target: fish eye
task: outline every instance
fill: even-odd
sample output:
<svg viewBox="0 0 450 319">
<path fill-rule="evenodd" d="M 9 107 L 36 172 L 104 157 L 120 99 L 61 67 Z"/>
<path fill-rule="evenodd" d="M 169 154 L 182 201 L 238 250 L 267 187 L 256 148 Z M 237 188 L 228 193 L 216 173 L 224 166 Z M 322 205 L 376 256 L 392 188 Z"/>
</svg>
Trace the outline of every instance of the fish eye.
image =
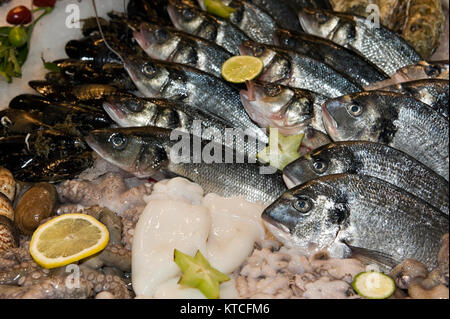
<svg viewBox="0 0 450 319">
<path fill-rule="evenodd" d="M 318 23 L 322 24 L 327 22 L 328 20 L 328 18 L 326 14 L 321 12 L 320 12 L 316 14 L 316 18 L 318 22 Z"/>
<path fill-rule="evenodd" d="M 253 53 L 255 57 L 257 57 L 262 56 L 265 50 L 263 46 L 258 45 L 254 45 L 256 46 L 253 46 Z"/>
<path fill-rule="evenodd" d="M 123 134 L 117 133 L 115 133 L 110 136 L 109 141 L 113 146 L 114 149 L 119 150 L 123 150 L 126 146 L 127 142 L 127 138 Z"/>
<path fill-rule="evenodd" d="M 154 31 L 155 40 L 156 39 L 158 43 L 165 43 L 163 42 L 167 41 L 168 35 L 167 30 L 163 29 L 158 29 Z"/>
<path fill-rule="evenodd" d="M 360 116 L 362 113 L 362 107 L 360 105 L 356 104 L 353 104 L 349 106 L 348 109 L 349 114 L 353 116 Z"/>
<path fill-rule="evenodd" d="M 438 67 L 430 65 L 425 68 L 425 72 L 427 76 L 434 77 L 436 77 L 440 75 L 440 71 Z"/>
<path fill-rule="evenodd" d="M 311 166 L 314 171 L 319 174 L 322 174 L 327 170 L 328 166 L 326 162 L 324 160 L 320 159 L 315 159 L 311 164 Z"/>
<path fill-rule="evenodd" d="M 282 90 L 280 85 L 270 84 L 264 87 L 264 90 L 265 94 L 271 97 L 274 97 L 280 94 Z"/>
<path fill-rule="evenodd" d="M 286 38 L 282 38 L 281 43 L 282 41 L 282 44 L 286 47 L 293 48 L 295 46 L 295 42 L 292 38 L 288 37 L 284 37 Z"/>
<path fill-rule="evenodd" d="M 134 112 L 138 112 L 142 110 L 143 108 L 143 106 L 141 102 L 133 99 L 131 101 L 130 99 L 128 105 L 128 109 L 129 109 Z"/>
<path fill-rule="evenodd" d="M 190 9 L 187 8 L 182 11 L 182 13 L 183 17 L 187 20 L 189 21 L 193 19 L 194 17 L 194 12 Z"/>
<path fill-rule="evenodd" d="M 156 73 L 156 69 L 152 64 L 148 63 L 147 63 L 142 66 L 142 71 L 146 76 L 150 77 L 153 77 Z"/>
<path fill-rule="evenodd" d="M 302 214 L 305 215 L 309 213 L 312 207 L 313 206 L 311 201 L 308 197 L 304 196 L 299 196 L 301 197 L 297 198 L 293 205 L 294 209 L 295 209 Z"/>
</svg>

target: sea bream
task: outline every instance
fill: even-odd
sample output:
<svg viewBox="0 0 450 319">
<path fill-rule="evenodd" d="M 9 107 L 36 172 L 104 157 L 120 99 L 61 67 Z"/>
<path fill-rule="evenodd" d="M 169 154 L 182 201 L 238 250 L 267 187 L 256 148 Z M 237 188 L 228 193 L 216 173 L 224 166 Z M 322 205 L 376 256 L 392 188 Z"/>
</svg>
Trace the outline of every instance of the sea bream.
<svg viewBox="0 0 450 319">
<path fill-rule="evenodd" d="M 344 173 L 373 176 L 390 183 L 414 195 L 447 214 L 449 213 L 449 186 L 446 180 L 418 161 L 405 153 L 381 143 L 362 141 L 344 141 L 331 143 L 314 150 L 286 166 L 283 171 L 284 179 L 289 189 L 325 175 Z"/>
<path fill-rule="evenodd" d="M 185 65 L 168 62 L 153 60 L 149 58 L 127 55 L 124 62 L 125 68 L 141 93 L 146 97 L 166 98 L 194 106 L 222 118 L 227 121 L 233 123 L 233 127 L 240 128 L 247 132 L 251 136 L 257 138 L 264 143 L 268 141 L 267 137 L 263 131 L 254 123 L 250 119 L 241 103 L 238 90 L 220 78 L 214 76 L 207 73 Z"/>
<path fill-rule="evenodd" d="M 219 77 L 221 77 L 221 68 L 224 62 L 233 55 L 215 43 L 206 40 L 175 29 L 171 27 L 154 25 L 147 23 L 140 24 L 140 30 L 133 33 L 136 40 L 142 48 L 151 58 L 184 64 L 191 66 Z"/>
<path fill-rule="evenodd" d="M 417 62 L 422 60 L 419 54 L 404 40 L 400 36 L 389 30 L 381 25 L 374 25 L 371 20 L 361 17 L 348 14 L 314 9 L 304 9 L 299 12 L 300 23 L 305 31 L 314 35 L 329 39 L 340 45 L 357 51 L 389 75 L 393 74 L 403 67 Z"/>
<path fill-rule="evenodd" d="M 287 30 L 279 29 L 275 31 L 274 44 L 286 49 L 293 50 L 299 53 L 310 57 L 325 63 L 329 65 L 338 71 L 346 75 L 360 85 L 365 86 L 370 84 L 388 79 L 390 77 L 368 60 L 356 52 L 339 45 L 329 40 L 309 34 Z"/>
<path fill-rule="evenodd" d="M 325 127 L 333 141 L 363 140 L 383 143 L 400 150 L 411 156 L 448 180 L 449 176 L 449 155 L 448 151 L 449 137 L 449 120 L 443 116 L 429 106 L 411 97 L 396 93 L 381 91 L 371 91 L 352 94 L 329 100 L 322 106 L 322 114 Z"/>
<path fill-rule="evenodd" d="M 201 140 L 180 131 L 147 126 L 145 127 L 119 128 L 96 130 L 92 131 L 86 139 L 87 144 L 105 160 L 141 178 L 151 176 L 160 171 L 185 177 L 200 185 L 206 193 L 211 192 L 227 197 L 238 196 L 243 196 L 252 201 L 272 202 L 286 190 L 280 171 L 273 174 L 262 174 L 258 163 L 248 161 L 244 157 L 240 158 L 232 149 L 227 149 L 220 145 L 209 141 Z"/>
<path fill-rule="evenodd" d="M 251 55 L 260 58 L 264 64 L 264 68 L 258 80 L 265 82 L 277 83 L 297 88 L 313 91 L 328 97 L 335 97 L 354 92 L 358 92 L 362 90 L 361 86 L 324 63 L 291 50 L 287 50 L 274 46 L 266 45 L 250 41 L 245 41 L 239 48 L 241 55 Z"/>
<path fill-rule="evenodd" d="M 355 252 L 387 266 L 391 267 L 408 258 L 419 260 L 433 269 L 437 266 L 437 257 L 440 247 L 440 241 L 443 235 L 448 232 L 448 216 L 415 196 L 391 184 L 370 176 L 347 174 L 335 174 L 317 178 L 287 191 L 264 211 L 262 216 L 272 233 L 286 245 L 293 246 L 309 251 L 313 249 L 327 249 L 332 257 L 344 258 L 350 256 Z"/>
</svg>

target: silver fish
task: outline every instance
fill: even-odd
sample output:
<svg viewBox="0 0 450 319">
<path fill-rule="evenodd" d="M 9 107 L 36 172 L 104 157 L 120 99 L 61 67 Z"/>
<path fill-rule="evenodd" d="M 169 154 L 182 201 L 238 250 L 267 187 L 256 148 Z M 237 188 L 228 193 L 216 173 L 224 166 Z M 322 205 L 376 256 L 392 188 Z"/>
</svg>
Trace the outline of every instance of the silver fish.
<svg viewBox="0 0 450 319">
<path fill-rule="evenodd" d="M 124 65 L 131 78 L 141 93 L 146 97 L 151 97 L 164 98 L 181 102 L 191 105 L 222 118 L 227 121 L 233 123 L 234 127 L 243 129 L 250 135 L 259 139 L 260 142 L 267 143 L 268 139 L 264 132 L 255 124 L 250 119 L 240 101 L 239 91 L 220 78 L 214 76 L 202 71 L 184 65 L 168 62 L 154 60 L 153 59 L 129 55 L 126 56 Z"/>
<path fill-rule="evenodd" d="M 322 114 L 325 127 L 333 141 L 363 140 L 383 143 L 400 150 L 406 153 L 448 180 L 449 170 L 448 138 L 449 130 L 449 123 L 447 119 L 427 105 L 413 98 L 396 93 L 380 91 L 371 91 L 353 94 L 334 99 L 328 100 L 323 106 Z"/>
<path fill-rule="evenodd" d="M 280 173 L 270 174 L 260 174 L 260 164 L 245 161 L 239 162 L 228 162 L 226 158 L 227 154 L 231 154 L 233 158 L 238 155 L 219 144 L 198 140 L 185 133 L 180 132 L 171 139 L 171 130 L 146 126 L 148 127 L 107 129 L 91 131 L 86 141 L 91 148 L 107 161 L 139 177 L 149 177 L 160 171 L 185 177 L 201 185 L 206 193 L 213 192 L 225 197 L 238 196 L 245 196 L 248 200 L 255 201 L 272 202 L 286 190 Z M 187 144 L 182 142 L 187 138 Z M 180 147 L 187 146 L 187 150 Z"/>
<path fill-rule="evenodd" d="M 228 51 L 212 42 L 191 35 L 167 26 L 162 26 L 152 25 L 148 23 L 143 23 L 140 27 L 140 31 L 134 31 L 134 37 L 142 48 L 151 58 L 184 64 L 188 65 L 219 77 L 221 77 L 221 68 L 224 62 L 232 56 Z"/>
<path fill-rule="evenodd" d="M 389 75 L 393 74 L 402 67 L 412 64 L 421 60 L 420 55 L 405 41 L 399 36 L 381 25 L 374 25 L 371 21 L 359 16 L 353 16 L 348 14 L 314 9 L 304 9 L 299 12 L 300 23 L 305 31 L 314 35 L 329 39 L 340 45 L 357 51 Z"/>
<path fill-rule="evenodd" d="M 343 174 L 336 174 L 321 177 L 298 186 L 286 192 L 263 212 L 262 216 L 277 237 L 285 243 L 307 249 L 315 246 L 316 249 L 328 249 L 332 257 L 349 257 L 354 250 L 372 252 L 374 256 L 384 256 L 393 261 L 399 262 L 409 257 L 421 261 L 433 269 L 437 264 L 437 255 L 440 248 L 440 240 L 444 234 L 448 232 L 448 216 L 437 209 L 409 193 L 377 178 L 363 175 Z"/>
<path fill-rule="evenodd" d="M 298 53 L 294 51 L 282 49 L 278 47 L 261 44 L 250 41 L 245 41 L 239 48 L 242 55 L 251 55 L 262 59 L 264 64 L 264 68 L 258 79 L 261 81 L 282 84 L 296 88 L 305 89 L 321 94 L 328 97 L 335 97 L 354 92 L 360 92 L 362 88 L 350 79 L 341 74 L 326 64 L 314 59 Z"/>
<path fill-rule="evenodd" d="M 285 181 L 290 188 L 307 182 L 321 176 L 335 174 L 346 173 L 372 176 L 390 183 L 410 193 L 432 205 L 448 215 L 449 211 L 449 186 L 446 180 L 407 154 L 384 144 L 364 141 L 348 141 L 331 143 L 319 148 L 286 166 L 283 171 Z"/>
<path fill-rule="evenodd" d="M 268 128 L 266 127 L 278 128 L 281 134 L 288 135 L 300 134 L 307 126 L 309 126 L 326 134 L 326 131 L 323 125 L 321 106 L 328 99 L 319 94 L 307 90 L 288 87 L 279 84 L 251 81 L 247 83 L 247 90 L 240 90 L 241 101 L 250 117 L 261 127 Z"/>
<path fill-rule="evenodd" d="M 341 73 L 352 79 L 361 86 L 366 86 L 370 84 L 388 79 L 390 77 L 382 71 L 368 60 L 356 52 L 336 44 L 329 40 L 309 34 L 286 30 L 278 29 L 275 33 L 274 41 L 276 45 L 286 49 L 292 50 L 320 61 L 329 65 Z"/>
<path fill-rule="evenodd" d="M 200 9 L 185 5 L 181 3 L 169 2 L 168 8 L 168 12 L 172 22 L 177 29 L 182 30 L 188 33 L 205 39 L 215 43 L 235 55 L 239 55 L 238 47 L 242 42 L 249 39 L 249 37 L 235 25 L 229 21 L 212 15 L 205 12 Z"/>
</svg>

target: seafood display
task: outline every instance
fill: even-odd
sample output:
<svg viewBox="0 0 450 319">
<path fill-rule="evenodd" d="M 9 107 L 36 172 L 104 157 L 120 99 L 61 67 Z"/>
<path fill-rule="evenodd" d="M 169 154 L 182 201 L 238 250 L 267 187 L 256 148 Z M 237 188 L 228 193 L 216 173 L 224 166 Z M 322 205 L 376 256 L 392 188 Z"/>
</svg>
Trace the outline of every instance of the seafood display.
<svg viewBox="0 0 450 319">
<path fill-rule="evenodd" d="M 241 299 L 449 299 L 449 160 L 448 57 L 432 60 L 431 55 L 445 53 L 445 17 L 441 1 L 351 0 L 183 0 L 45 1 L 36 6 L 46 14 L 36 19 L 25 1 L 0 1 L 0 22 L 34 28 L 24 42 L 10 27 L 0 29 L 0 46 L 16 48 L 0 66 L 4 78 L 0 83 L 0 299 L 209 299 L 218 298 Z M 66 18 L 68 5 L 77 6 L 81 13 L 74 28 Z M 55 41 L 40 40 L 39 33 L 50 28 L 63 30 Z M 5 69 L 25 47 L 19 70 Z M 364 282 L 375 276 L 384 282 L 382 287 Z M 31 17 L 10 17 L 15 12 L 31 12 Z M 375 4 L 381 25 L 372 22 Z"/>
</svg>

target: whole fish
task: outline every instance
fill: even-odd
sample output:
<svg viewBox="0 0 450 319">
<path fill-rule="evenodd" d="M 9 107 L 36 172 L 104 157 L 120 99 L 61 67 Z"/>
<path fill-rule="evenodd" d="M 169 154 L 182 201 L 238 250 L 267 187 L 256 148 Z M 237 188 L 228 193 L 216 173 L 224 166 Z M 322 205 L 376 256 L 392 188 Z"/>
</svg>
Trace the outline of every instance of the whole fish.
<svg viewBox="0 0 450 319">
<path fill-rule="evenodd" d="M 232 56 L 228 51 L 212 42 L 188 34 L 170 27 L 153 25 L 144 22 L 140 27 L 140 31 L 135 31 L 134 35 L 136 40 L 142 48 L 151 58 L 184 64 L 191 66 L 221 78 L 221 68 L 224 62 Z"/>
<path fill-rule="evenodd" d="M 438 61 L 432 62 L 420 61 L 420 62 L 404 67 L 400 69 L 389 79 L 379 82 L 374 83 L 364 88 L 367 90 L 377 90 L 384 87 L 410 81 L 425 79 L 444 79 L 449 80 L 449 65 L 448 61 Z"/>
<path fill-rule="evenodd" d="M 133 81 L 143 95 L 147 97 L 153 97 L 164 98 L 181 102 L 201 109 L 206 112 L 211 113 L 229 122 L 233 123 L 234 127 L 241 128 L 265 144 L 269 140 L 263 131 L 255 124 L 251 120 L 247 114 L 240 100 L 239 91 L 220 78 L 214 76 L 199 70 L 184 65 L 168 62 L 158 61 L 148 58 L 144 58 L 129 55 L 125 57 L 125 67 Z"/>
<path fill-rule="evenodd" d="M 424 80 L 420 80 L 405 82 L 382 88 L 379 90 L 406 94 L 411 96 L 430 106 L 444 116 L 448 118 L 449 116 L 448 106 L 449 96 L 449 80 L 433 79 L 426 79 Z"/>
<path fill-rule="evenodd" d="M 260 58 L 264 64 L 264 68 L 258 79 L 261 81 L 281 84 L 297 88 L 305 89 L 330 97 L 335 97 L 354 92 L 358 92 L 363 89 L 351 80 L 324 63 L 291 50 L 282 49 L 278 47 L 261 44 L 250 41 L 245 41 L 239 48 L 242 55 L 251 55 Z"/>
<path fill-rule="evenodd" d="M 313 35 L 286 30 L 278 29 L 275 33 L 274 41 L 276 45 L 289 50 L 293 50 L 299 53 L 310 57 L 325 63 L 329 65 L 341 73 L 346 75 L 357 83 L 362 86 L 366 86 L 370 84 L 388 79 L 390 77 L 382 71 L 376 66 L 356 52 L 339 45 L 329 40 L 322 38 Z"/>
<path fill-rule="evenodd" d="M 266 127 L 278 128 L 281 134 L 288 135 L 298 134 L 308 126 L 320 131 L 326 133 L 322 120 L 322 115 L 321 106 L 328 99 L 319 94 L 307 90 L 288 87 L 278 84 L 252 81 L 247 83 L 247 91 L 241 90 L 241 100 L 249 116 L 261 127 L 268 128 Z"/>
<path fill-rule="evenodd" d="M 347 257 L 357 252 L 376 261 L 377 257 L 392 261 L 390 267 L 407 258 L 413 258 L 426 264 L 430 269 L 437 266 L 437 255 L 440 248 L 440 240 L 444 234 L 448 232 L 448 216 L 437 209 L 409 193 L 377 178 L 363 175 L 343 174 L 336 174 L 321 177 L 305 183 L 286 192 L 263 212 L 262 217 L 273 231 L 274 235 L 289 245 L 294 245 L 306 249 L 314 247 L 318 249 L 328 249 L 332 257 Z"/>
<path fill-rule="evenodd" d="M 109 98 L 103 105 L 104 108 L 108 115 L 121 127 L 130 127 L 153 126 L 163 128 L 181 130 L 208 139 L 207 132 L 219 132 L 222 138 L 220 142 L 224 145 L 242 152 L 248 155 L 253 154 L 254 155 L 265 146 L 260 143 L 254 146 L 250 145 L 249 141 L 243 138 L 227 138 L 227 134 L 232 133 L 233 124 L 213 115 L 186 104 L 165 99 L 153 98 L 142 98 L 129 94 L 123 94 Z"/>
<path fill-rule="evenodd" d="M 427 105 L 413 98 L 396 93 L 380 91 L 371 91 L 353 94 L 334 99 L 328 100 L 323 106 L 322 114 L 325 127 L 333 141 L 363 140 L 383 143 L 400 150 L 411 156 L 448 180 L 449 170 L 448 138 L 449 130 L 449 123 L 447 119 Z"/>
<path fill-rule="evenodd" d="M 380 143 L 362 141 L 333 142 L 313 151 L 286 166 L 283 171 L 285 181 L 289 187 L 293 187 L 325 175 L 344 173 L 373 176 L 399 187 L 432 205 L 448 215 L 449 211 L 449 187 L 447 181 L 424 165 L 403 152 Z"/>
<path fill-rule="evenodd" d="M 362 17 L 341 13 L 311 9 L 304 9 L 299 13 L 300 23 L 305 31 L 314 35 L 329 39 L 340 45 L 357 51 L 389 75 L 393 74 L 403 67 L 422 60 L 419 54 L 405 41 L 399 36 L 381 25 L 372 24 L 372 22 Z"/>
<path fill-rule="evenodd" d="M 228 20 L 217 17 L 207 13 L 199 9 L 179 3 L 174 3 L 170 2 L 168 6 L 168 12 L 172 22 L 177 29 L 184 31 L 188 33 L 205 39 L 215 43 L 235 55 L 239 55 L 238 46 L 244 41 L 250 38 L 236 26 Z"/>
<path fill-rule="evenodd" d="M 235 11 L 230 13 L 229 20 L 241 30 L 251 39 L 258 42 L 269 44 L 273 44 L 273 34 L 277 26 L 273 17 L 261 7 L 253 4 L 251 1 L 237 0 L 220 0 Z M 201 7 L 205 10 L 204 0 L 198 0 Z"/>
<path fill-rule="evenodd" d="M 206 193 L 213 192 L 225 197 L 238 196 L 245 196 L 248 200 L 257 201 L 272 202 L 286 190 L 280 173 L 270 174 L 260 174 L 260 164 L 233 160 L 235 154 L 233 150 L 214 143 L 198 140 L 185 133 L 174 134 L 171 130 L 147 126 L 136 128 L 122 128 L 95 130 L 86 138 L 87 144 L 103 158 L 113 164 L 139 177 L 148 177 L 159 171 L 167 172 L 185 177 L 201 185 Z M 227 160 L 227 154 L 231 156 L 231 160 Z M 214 154 L 210 154 L 212 149 Z"/>
</svg>

